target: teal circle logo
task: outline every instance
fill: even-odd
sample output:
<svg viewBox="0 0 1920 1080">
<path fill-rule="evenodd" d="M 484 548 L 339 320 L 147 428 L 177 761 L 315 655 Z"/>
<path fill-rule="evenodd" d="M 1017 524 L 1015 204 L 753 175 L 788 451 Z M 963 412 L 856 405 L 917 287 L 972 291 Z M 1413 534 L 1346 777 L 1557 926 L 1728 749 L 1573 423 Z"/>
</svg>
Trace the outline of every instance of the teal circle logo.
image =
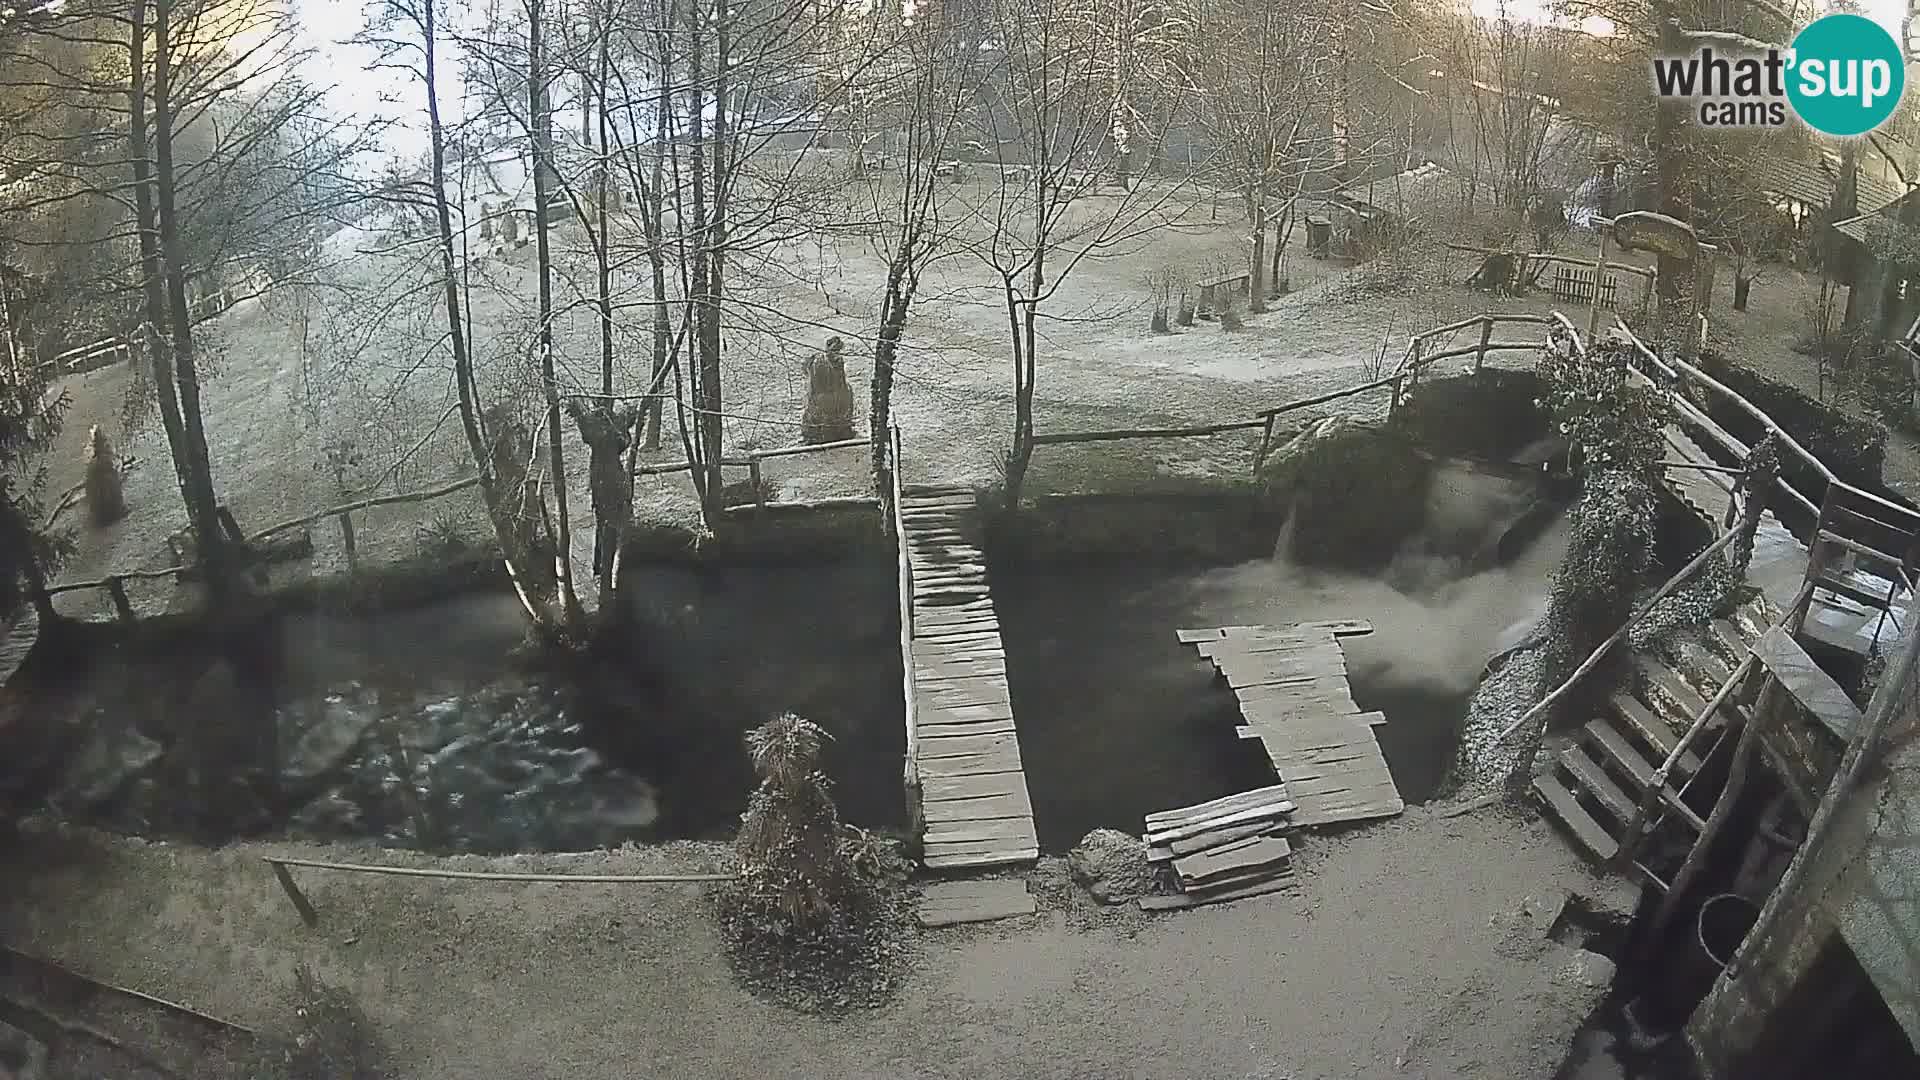
<svg viewBox="0 0 1920 1080">
<path fill-rule="evenodd" d="M 1832 14 L 1812 22 L 1794 40 L 1787 94 L 1795 113 L 1813 129 L 1832 136 L 1857 136 L 1872 130 L 1890 118 L 1904 91 L 1904 62 L 1901 49 L 1888 31 L 1868 18 L 1853 14 Z"/>
</svg>

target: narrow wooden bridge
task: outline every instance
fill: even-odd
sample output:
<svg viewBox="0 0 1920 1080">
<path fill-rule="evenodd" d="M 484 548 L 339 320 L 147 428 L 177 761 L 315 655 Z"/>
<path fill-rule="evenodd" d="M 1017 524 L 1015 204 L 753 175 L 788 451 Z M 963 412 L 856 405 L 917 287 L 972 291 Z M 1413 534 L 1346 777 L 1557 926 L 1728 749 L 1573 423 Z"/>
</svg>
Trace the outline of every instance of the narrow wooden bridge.
<svg viewBox="0 0 1920 1080">
<path fill-rule="evenodd" d="M 1038 846 L 1007 680 L 1006 660 L 980 543 L 976 497 L 969 488 L 925 487 L 908 490 L 898 497 L 908 714 L 909 799 L 917 778 L 918 818 L 923 824 L 924 864 L 931 869 L 977 868 L 1027 862 L 1038 857 Z"/>
</svg>

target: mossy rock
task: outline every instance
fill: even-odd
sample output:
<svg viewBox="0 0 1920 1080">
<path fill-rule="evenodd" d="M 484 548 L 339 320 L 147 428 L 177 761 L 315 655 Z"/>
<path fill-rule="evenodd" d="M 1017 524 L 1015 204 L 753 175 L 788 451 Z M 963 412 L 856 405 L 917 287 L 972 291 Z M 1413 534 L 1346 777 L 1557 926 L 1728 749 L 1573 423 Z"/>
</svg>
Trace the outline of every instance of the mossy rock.
<svg viewBox="0 0 1920 1080">
<path fill-rule="evenodd" d="M 1408 438 L 1436 454 L 1508 461 L 1521 450 L 1548 435 L 1551 421 L 1540 401 L 1546 395 L 1542 379 L 1534 372 L 1487 368 L 1480 372 L 1423 381 L 1410 392 L 1396 413 L 1394 423 Z"/>
<path fill-rule="evenodd" d="M 1397 433 L 1383 427 L 1355 424 L 1336 416 L 1313 424 L 1269 458 L 1259 471 L 1262 496 L 1276 509 L 1291 508 L 1291 548 L 1284 554 L 1301 564 L 1370 570 L 1386 562 L 1408 537 L 1421 528 L 1425 519 L 1427 491 L 1432 463 Z"/>
</svg>

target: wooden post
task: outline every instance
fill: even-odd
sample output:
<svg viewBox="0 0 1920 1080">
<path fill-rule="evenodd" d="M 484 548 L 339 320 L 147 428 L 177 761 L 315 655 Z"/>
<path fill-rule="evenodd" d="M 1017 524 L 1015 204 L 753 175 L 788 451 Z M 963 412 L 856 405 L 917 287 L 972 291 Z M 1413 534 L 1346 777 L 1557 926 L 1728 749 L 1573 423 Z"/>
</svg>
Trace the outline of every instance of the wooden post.
<svg viewBox="0 0 1920 1080">
<path fill-rule="evenodd" d="M 1390 420 L 1396 415 L 1400 402 L 1401 391 L 1403 375 L 1397 373 L 1392 379 L 1389 413 Z"/>
<path fill-rule="evenodd" d="M 271 866 L 280 885 L 291 901 L 305 924 L 309 927 L 316 927 L 319 921 L 317 911 L 298 888 L 285 865 L 272 861 Z"/>
<path fill-rule="evenodd" d="M 1752 758 L 1759 745 L 1759 726 L 1765 721 L 1775 696 L 1776 681 L 1770 678 L 1761 690 L 1750 719 L 1740 732 L 1728 778 L 1702 830 L 1651 919 L 1643 948 L 1649 950 L 1655 947 L 1661 931 L 1669 924 L 1681 901 L 1703 869 L 1706 855 L 1726 823 L 1744 787 Z"/>
<path fill-rule="evenodd" d="M 749 458 L 750 482 L 754 495 L 756 506 L 764 508 L 766 504 L 762 482 L 762 476 L 761 459 L 757 454 Z"/>
<path fill-rule="evenodd" d="M 125 589 L 124 581 L 118 576 L 110 576 L 106 582 L 106 587 L 111 597 L 117 613 L 121 620 L 131 622 L 135 620 L 135 614 Z"/>
<path fill-rule="evenodd" d="M 1257 475 L 1271 449 L 1271 444 L 1277 415 L 1270 414 L 1265 417 L 1262 439 L 1254 463 L 1254 473 Z"/>
<path fill-rule="evenodd" d="M 1478 375 L 1482 370 L 1493 330 L 1493 321 L 1489 318 L 1482 320 L 1480 342 L 1475 355 L 1473 374 Z"/>
<path fill-rule="evenodd" d="M 1601 307 L 1601 284 L 1607 271 L 1608 246 L 1611 232 L 1610 228 L 1603 226 L 1600 230 L 1599 248 L 1594 271 L 1593 293 L 1587 326 L 1587 340 L 1591 342 L 1596 340 L 1599 328 Z"/>
<path fill-rule="evenodd" d="M 336 516 L 341 531 L 343 544 L 348 564 L 350 570 L 357 569 L 357 557 L 356 538 L 350 511 L 343 511 Z"/>
</svg>

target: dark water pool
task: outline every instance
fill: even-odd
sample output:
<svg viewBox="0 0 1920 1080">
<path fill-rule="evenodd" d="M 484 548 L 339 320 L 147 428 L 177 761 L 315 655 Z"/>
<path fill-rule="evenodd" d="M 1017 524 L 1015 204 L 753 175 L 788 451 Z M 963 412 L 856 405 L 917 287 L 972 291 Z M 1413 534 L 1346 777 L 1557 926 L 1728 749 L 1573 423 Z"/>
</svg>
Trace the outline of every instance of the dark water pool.
<svg viewBox="0 0 1920 1080">
<path fill-rule="evenodd" d="M 1195 803 L 1272 781 L 1260 743 L 1236 737 L 1239 714 L 1233 694 L 1192 646 L 1177 642 L 1176 629 L 1337 619 L 1368 619 L 1375 632 L 1344 642 L 1356 703 L 1388 716 L 1374 731 L 1404 799 L 1419 803 L 1435 795 L 1452 762 L 1470 689 L 1502 636 L 1533 616 L 1550 570 L 1563 550 L 1564 534 L 1557 526 L 1511 564 L 1472 573 L 1458 560 L 1410 555 L 1375 577 L 1310 572 L 1271 559 L 1212 569 L 1133 565 L 995 567 L 993 580 L 1022 752 L 1042 848 L 1063 851 L 1096 826 L 1138 833 L 1146 813 Z"/>
<path fill-rule="evenodd" d="M 73 765 L 49 780 L 53 804 L 69 816 L 144 833 L 185 833 L 205 840 L 272 832 L 373 839 L 396 846 L 486 852 L 577 849 L 623 842 L 730 835 L 755 781 L 740 738 L 747 729 L 788 710 L 812 719 L 833 735 L 824 761 L 845 819 L 869 827 L 899 827 L 906 820 L 899 778 L 904 741 L 891 566 L 807 569 L 649 567 L 628 571 L 639 626 L 632 638 L 600 655 L 554 668 L 515 659 L 525 626 L 514 597 L 490 592 L 373 616 L 287 614 L 223 640 L 175 643 L 166 654 L 100 656 L 46 692 L 47 707 L 63 710 L 83 733 Z"/>
</svg>

